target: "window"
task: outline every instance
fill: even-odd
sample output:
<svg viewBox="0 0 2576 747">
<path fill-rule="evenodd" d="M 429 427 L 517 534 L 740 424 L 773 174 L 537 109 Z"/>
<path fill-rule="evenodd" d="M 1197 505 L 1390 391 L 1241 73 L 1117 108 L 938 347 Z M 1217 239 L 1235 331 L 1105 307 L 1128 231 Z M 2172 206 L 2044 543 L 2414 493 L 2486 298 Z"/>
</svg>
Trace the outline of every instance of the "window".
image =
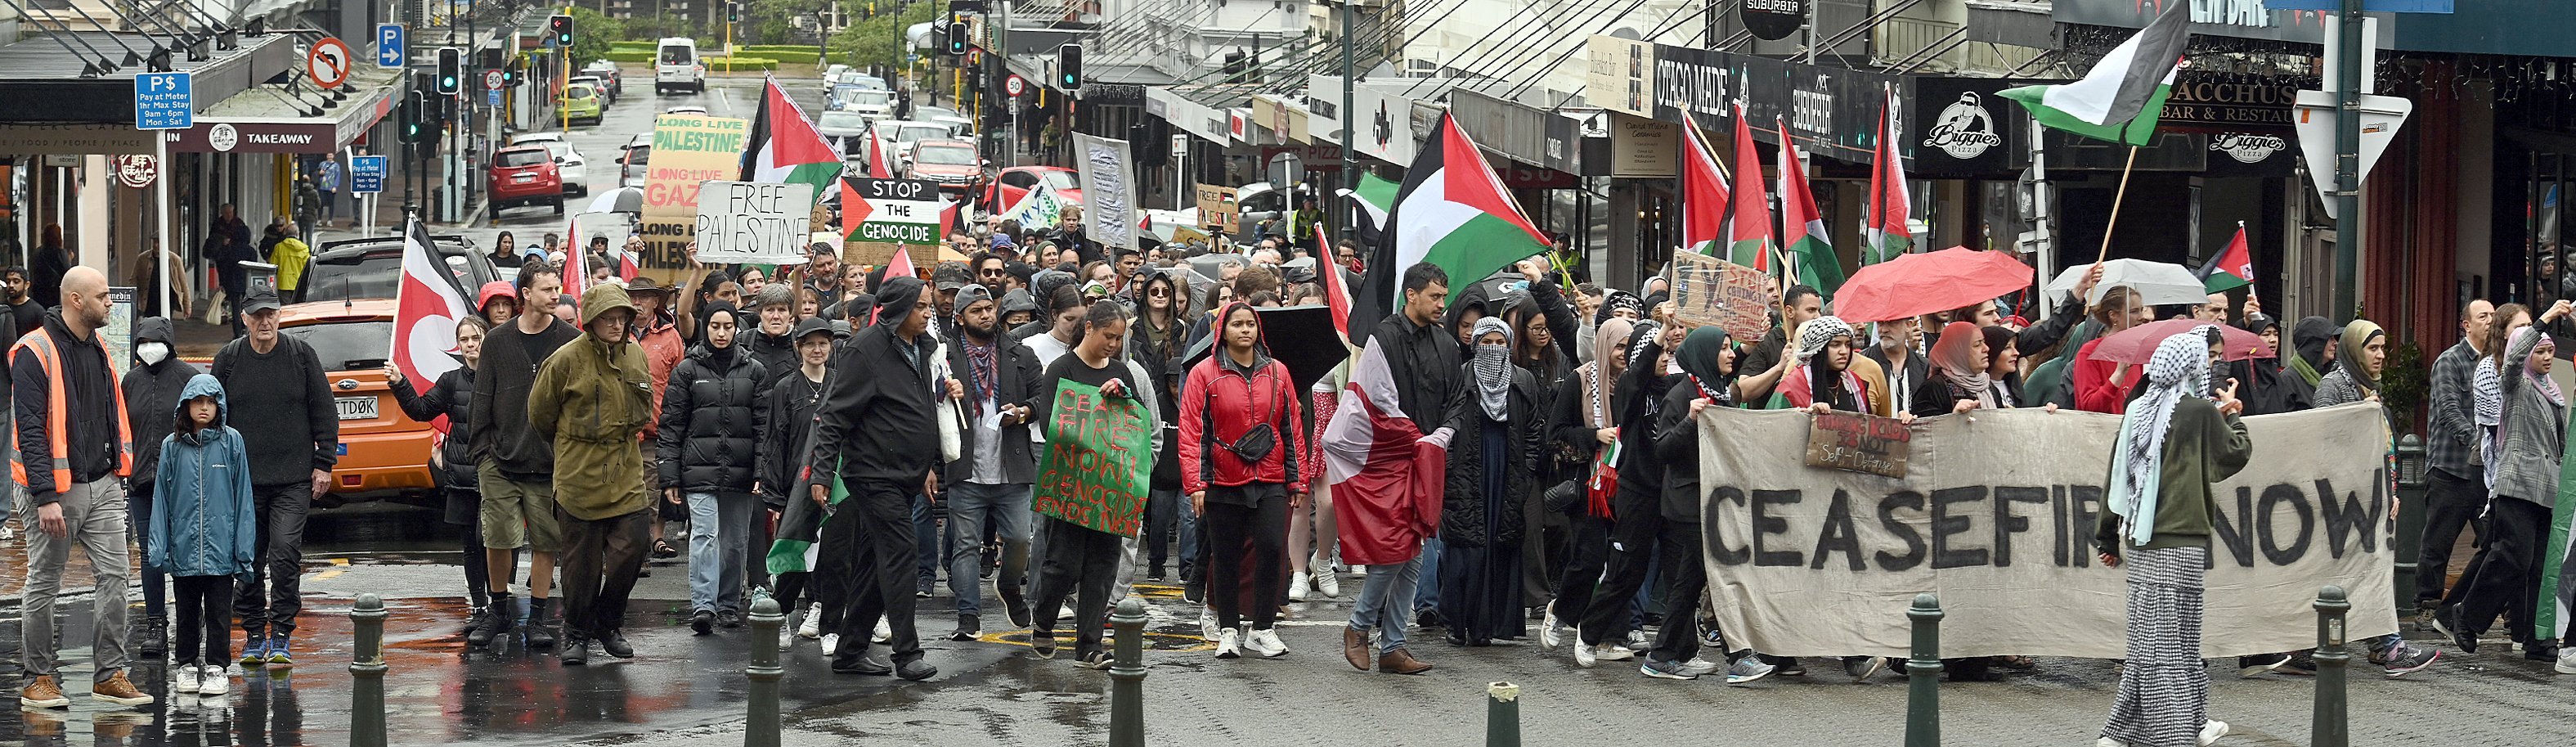
<svg viewBox="0 0 2576 747">
<path fill-rule="evenodd" d="M 1040 173 L 1047 184 L 1054 189 L 1063 190 L 1079 189 L 1078 182 L 1073 173 L 1065 171 L 1045 171 Z"/>
<path fill-rule="evenodd" d="M 1019 188 L 1029 188 L 1035 186 L 1037 179 L 1032 173 L 1025 171 L 1011 171 L 1002 175 L 1001 181 L 1004 185 Z"/>
<path fill-rule="evenodd" d="M 325 366 L 334 371 L 368 370 L 381 367 L 389 359 L 393 328 L 392 322 L 379 320 L 325 323 L 290 327 L 281 330 L 285 335 L 302 341 L 314 348 L 318 358 Z"/>
<path fill-rule="evenodd" d="M 503 167 L 528 167 L 550 163 L 551 159 L 544 149 L 518 149 L 505 151 L 496 155 L 496 163 Z"/>
<path fill-rule="evenodd" d="M 694 63 L 692 50 L 684 46 L 673 45 L 660 48 L 660 64 L 667 65 L 688 65 Z"/>
<path fill-rule="evenodd" d="M 976 165 L 978 160 L 974 149 L 961 147 L 928 147 L 920 149 L 917 160 L 922 163 L 937 165 L 962 165 L 969 166 Z"/>
</svg>

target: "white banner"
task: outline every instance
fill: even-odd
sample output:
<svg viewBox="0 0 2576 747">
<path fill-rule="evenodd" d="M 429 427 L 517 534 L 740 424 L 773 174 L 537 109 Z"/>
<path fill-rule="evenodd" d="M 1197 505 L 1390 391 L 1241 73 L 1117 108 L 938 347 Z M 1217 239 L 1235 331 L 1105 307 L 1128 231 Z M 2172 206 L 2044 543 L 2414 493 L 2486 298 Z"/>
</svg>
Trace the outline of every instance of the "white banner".
<svg viewBox="0 0 2576 747">
<path fill-rule="evenodd" d="M 1705 559 L 1715 616 L 1731 642 L 1782 656 L 1907 656 L 1911 640 L 1907 609 L 1916 593 L 1936 592 L 1942 604 L 1942 656 L 2047 655 L 2110 659 L 2126 656 L 2124 571 L 2100 566 L 2093 542 L 2118 416 L 2020 409 L 1916 420 L 1905 479 L 1803 466 L 1810 414 L 1711 408 L 1700 419 Z M 2245 419 L 2255 452 L 2247 468 L 2211 488 L 2217 506 L 2206 585 L 2203 656 L 2226 657 L 2299 650 L 2316 646 L 2314 599 L 2322 585 L 2339 584 L 2349 595 L 2348 640 L 2397 632 L 2392 586 L 2394 505 L 2385 465 L 2388 431 L 2376 405 L 2358 405 Z"/>
<path fill-rule="evenodd" d="M 695 228 L 697 247 L 693 258 L 707 264 L 751 263 L 760 264 L 792 264 L 802 262 L 811 236 L 811 210 L 814 194 L 813 185 L 710 180 L 701 184 Z"/>
<path fill-rule="evenodd" d="M 1051 185 L 1042 182 L 1024 193 L 1024 197 L 998 217 L 1002 219 L 1013 221 L 1026 228 L 1051 228 L 1058 223 L 1064 202 Z"/>
<path fill-rule="evenodd" d="M 1080 168 L 1079 183 L 1084 195 L 1082 213 L 1089 238 L 1107 248 L 1139 249 L 1134 181 L 1126 141 L 1076 133 Z"/>
</svg>

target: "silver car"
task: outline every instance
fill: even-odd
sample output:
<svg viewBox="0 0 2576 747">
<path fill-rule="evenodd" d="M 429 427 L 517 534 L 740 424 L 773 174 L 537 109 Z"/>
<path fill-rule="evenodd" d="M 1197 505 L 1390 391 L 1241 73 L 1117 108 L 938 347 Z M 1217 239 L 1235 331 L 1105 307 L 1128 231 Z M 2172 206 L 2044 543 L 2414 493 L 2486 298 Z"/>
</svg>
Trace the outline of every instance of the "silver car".
<svg viewBox="0 0 2576 747">
<path fill-rule="evenodd" d="M 830 142 L 844 155 L 865 154 L 867 147 L 866 136 L 873 118 L 861 112 L 846 110 L 833 110 L 819 113 L 815 126 L 817 133 Z"/>
</svg>

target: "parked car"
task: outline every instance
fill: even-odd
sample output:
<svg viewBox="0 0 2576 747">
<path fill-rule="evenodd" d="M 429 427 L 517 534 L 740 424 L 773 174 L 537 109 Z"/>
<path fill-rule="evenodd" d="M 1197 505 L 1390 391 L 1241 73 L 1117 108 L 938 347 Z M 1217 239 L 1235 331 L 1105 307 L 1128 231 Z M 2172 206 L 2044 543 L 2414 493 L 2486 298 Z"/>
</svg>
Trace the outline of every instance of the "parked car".
<svg viewBox="0 0 2576 747">
<path fill-rule="evenodd" d="M 914 144 L 910 160 L 904 174 L 906 178 L 930 181 L 938 184 L 941 190 L 963 194 L 969 191 L 983 176 L 984 162 L 973 143 L 959 140 L 924 140 Z"/>
<path fill-rule="evenodd" d="M 1049 185 L 1057 194 L 1068 202 L 1079 204 L 1084 200 L 1075 171 L 1066 168 L 1043 166 L 1021 166 L 1002 169 L 988 184 L 984 192 L 984 204 L 997 211 L 1013 205 L 1031 189 L 1043 182 Z"/>
<path fill-rule="evenodd" d="M 341 301 L 350 299 L 393 298 L 400 284 L 402 255 L 407 242 L 399 236 L 382 236 L 329 242 L 321 245 L 308 262 L 299 302 Z M 484 284 L 502 278 L 487 254 L 467 238 L 457 235 L 432 235 L 431 241 L 460 296 L 471 298 Z"/>
<path fill-rule="evenodd" d="M 866 142 L 871 118 L 859 113 L 845 110 L 823 111 L 817 118 L 815 127 L 818 134 L 835 145 L 840 152 L 846 155 L 862 155 L 867 151 Z"/>
<path fill-rule="evenodd" d="M 280 333 L 311 345 L 326 371 L 339 421 L 339 453 L 326 494 L 315 496 L 316 505 L 330 507 L 347 503 L 393 499 L 426 506 L 439 499 L 429 460 L 436 434 L 429 425 L 409 418 L 395 401 L 380 370 L 391 357 L 396 301 L 390 297 L 298 303 L 283 307 L 279 314 Z"/>
<path fill-rule="evenodd" d="M 684 89 L 693 94 L 704 93 L 705 68 L 700 58 L 694 39 L 683 37 L 672 37 L 659 40 L 655 73 L 655 95 L 663 95 L 671 91 Z"/>
<path fill-rule="evenodd" d="M 665 110 L 664 114 L 686 114 L 707 115 L 709 112 L 705 107 L 697 105 L 679 105 Z"/>
<path fill-rule="evenodd" d="M 652 147 L 652 135 L 648 133 L 640 133 L 622 147 L 622 153 L 618 160 L 620 165 L 619 186 L 641 185 L 644 180 Z"/>
<path fill-rule="evenodd" d="M 578 196 L 587 195 L 589 191 L 586 175 L 586 159 L 573 148 L 561 132 L 537 132 L 512 136 L 510 145 L 533 144 L 540 145 L 548 150 L 551 157 L 558 166 L 559 178 L 566 193 Z"/>
<path fill-rule="evenodd" d="M 588 79 L 592 82 L 583 82 L 583 78 L 575 78 L 565 86 L 558 103 L 562 108 L 561 116 L 565 124 L 585 121 L 594 127 L 604 121 L 604 97 L 599 93 L 595 78 Z"/>
<path fill-rule="evenodd" d="M 565 197 L 559 169 L 550 151 L 543 145 L 529 143 L 507 146 L 495 152 L 488 168 L 488 190 L 490 206 L 495 215 L 509 207 L 539 205 L 551 206 L 556 215 L 563 214 Z"/>
<path fill-rule="evenodd" d="M 841 77 L 851 70 L 850 66 L 843 64 L 833 64 L 828 66 L 821 76 L 820 81 L 821 90 L 824 94 L 828 95 Z"/>
<path fill-rule="evenodd" d="M 614 103 L 622 94 L 622 77 L 620 71 L 614 62 L 603 59 L 593 61 L 583 68 L 582 72 L 587 75 L 601 78 L 603 90 L 609 102 Z"/>
<path fill-rule="evenodd" d="M 948 139 L 953 136 L 947 125 L 920 121 L 894 120 L 879 120 L 873 126 L 873 137 L 877 138 L 879 151 L 889 159 L 887 173 L 901 172 L 906 161 L 904 155 L 913 143 L 925 139 Z"/>
<path fill-rule="evenodd" d="M 955 110 L 937 106 L 916 106 L 911 115 L 911 121 L 935 123 L 948 126 L 952 136 L 962 138 L 972 138 L 974 123 L 972 119 Z"/>
<path fill-rule="evenodd" d="M 875 90 L 889 90 L 889 86 L 883 78 L 862 73 L 850 72 L 843 75 L 835 84 L 854 85 L 864 89 Z"/>
</svg>

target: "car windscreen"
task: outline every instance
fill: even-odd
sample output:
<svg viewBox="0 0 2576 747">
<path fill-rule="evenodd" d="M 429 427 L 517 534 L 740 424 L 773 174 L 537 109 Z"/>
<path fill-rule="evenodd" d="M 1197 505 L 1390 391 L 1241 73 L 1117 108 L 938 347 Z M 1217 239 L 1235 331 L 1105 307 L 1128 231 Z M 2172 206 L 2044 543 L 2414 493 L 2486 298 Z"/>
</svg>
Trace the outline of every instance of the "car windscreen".
<svg viewBox="0 0 2576 747">
<path fill-rule="evenodd" d="M 506 150 L 495 155 L 496 164 L 505 167 L 521 167 L 534 166 L 548 163 L 552 160 L 546 150 L 539 149 Z"/>
<path fill-rule="evenodd" d="M 660 64 L 669 65 L 684 65 L 693 63 L 693 55 L 688 47 L 674 45 L 662 47 L 660 51 Z"/>
<path fill-rule="evenodd" d="M 389 359 L 394 325 L 389 321 L 367 320 L 321 323 L 283 328 L 281 333 L 304 342 L 313 348 L 323 366 L 333 371 L 372 370 L 379 368 Z"/>
<path fill-rule="evenodd" d="M 817 123 L 819 127 L 839 129 L 853 129 L 865 126 L 868 118 L 855 112 L 837 111 L 822 113 Z"/>
<path fill-rule="evenodd" d="M 931 126 L 903 126 L 894 137 L 898 142 L 909 143 L 927 139 L 933 139 L 944 138 L 951 134 L 947 127 Z"/>
<path fill-rule="evenodd" d="M 400 257 L 398 252 L 371 250 L 367 252 L 316 256 L 302 286 L 305 301 L 377 298 L 394 299 L 400 283 Z M 482 281 L 474 277 L 468 260 L 460 254 L 444 253 L 443 264 L 458 288 L 480 287 Z"/>
<path fill-rule="evenodd" d="M 1079 185 L 1074 173 L 1067 171 L 1044 171 L 1039 173 L 1046 184 L 1054 189 L 1065 190 L 1078 189 Z"/>
<path fill-rule="evenodd" d="M 916 155 L 916 160 L 921 163 L 939 165 L 975 165 L 977 161 L 977 153 L 973 148 L 961 147 L 923 147 Z"/>
<path fill-rule="evenodd" d="M 882 106 L 889 104 L 890 98 L 887 92 L 880 90 L 873 90 L 859 89 L 846 92 L 841 97 L 848 105 L 867 106 Z"/>
</svg>

